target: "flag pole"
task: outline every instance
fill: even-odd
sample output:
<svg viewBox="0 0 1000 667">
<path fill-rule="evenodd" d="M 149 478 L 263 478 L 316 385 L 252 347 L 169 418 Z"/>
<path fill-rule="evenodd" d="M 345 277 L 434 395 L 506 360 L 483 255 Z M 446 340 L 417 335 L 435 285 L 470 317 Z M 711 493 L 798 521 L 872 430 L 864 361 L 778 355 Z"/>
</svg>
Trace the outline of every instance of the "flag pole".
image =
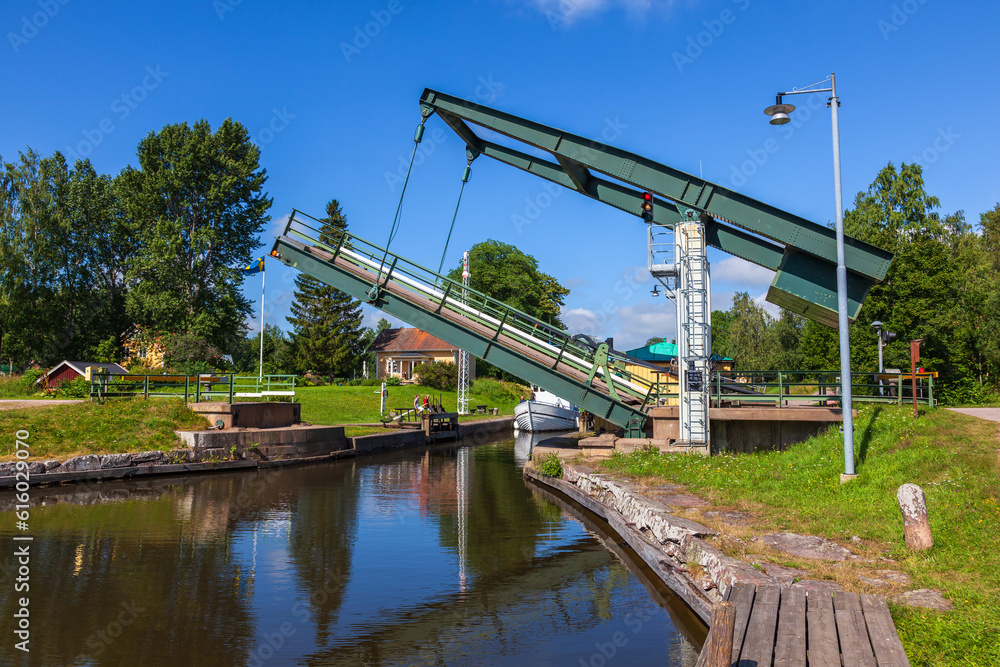
<svg viewBox="0 0 1000 667">
<path fill-rule="evenodd" d="M 258 381 L 262 381 L 263 352 L 264 336 L 264 316 L 265 272 L 262 265 L 261 273 L 262 277 L 261 315 L 260 334 L 260 346 L 259 369 L 259 374 Z M 263 265 L 265 259 L 261 258 L 261 264 Z"/>
</svg>

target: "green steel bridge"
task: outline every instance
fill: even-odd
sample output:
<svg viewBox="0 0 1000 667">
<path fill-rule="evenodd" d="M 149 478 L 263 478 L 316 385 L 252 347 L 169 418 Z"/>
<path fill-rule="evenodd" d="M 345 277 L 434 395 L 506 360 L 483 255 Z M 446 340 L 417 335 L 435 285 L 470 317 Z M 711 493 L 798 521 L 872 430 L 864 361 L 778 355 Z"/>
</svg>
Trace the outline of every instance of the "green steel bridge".
<svg viewBox="0 0 1000 667">
<path fill-rule="evenodd" d="M 294 210 L 282 235 L 278 237 L 271 254 L 288 265 L 351 295 L 532 383 L 543 387 L 585 410 L 639 434 L 647 418 L 643 408 L 657 401 L 656 384 L 626 373 L 620 359 L 616 359 L 606 343 L 595 346 L 501 302 L 348 232 L 327 237 L 320 232 L 320 221 Z"/>
<path fill-rule="evenodd" d="M 688 440 L 707 446 L 709 396 L 713 382 L 709 372 L 710 310 L 707 280 L 695 281 L 684 276 L 708 275 L 705 246 L 711 246 L 776 272 L 766 299 L 828 326 L 837 323 L 836 254 L 834 230 L 647 158 L 500 111 L 428 89 L 421 96 L 421 120 L 414 141 L 419 144 L 426 120 L 436 113 L 466 144 L 468 165 L 462 179 L 464 189 L 472 162 L 482 154 L 641 218 L 650 227 L 650 271 L 663 268 L 678 296 L 678 321 L 690 348 L 678 370 L 681 404 L 687 407 L 681 422 L 696 425 Z M 629 435 L 639 435 L 646 420 L 645 408 L 664 398 L 657 384 L 626 373 L 623 361 L 607 346 L 567 333 L 353 234 L 322 232 L 320 221 L 295 210 L 270 254 L 284 263 L 578 405 L 582 409 L 625 428 Z M 892 254 L 850 237 L 845 238 L 849 318 L 855 319 L 871 286 L 884 279 Z M 659 259 L 653 239 L 662 232 L 672 234 L 679 228 L 685 241 Z M 530 153 L 497 143 L 488 135 L 479 135 L 474 128 L 484 128 L 535 149 Z M 553 156 L 552 161 L 536 156 L 539 150 Z"/>
</svg>

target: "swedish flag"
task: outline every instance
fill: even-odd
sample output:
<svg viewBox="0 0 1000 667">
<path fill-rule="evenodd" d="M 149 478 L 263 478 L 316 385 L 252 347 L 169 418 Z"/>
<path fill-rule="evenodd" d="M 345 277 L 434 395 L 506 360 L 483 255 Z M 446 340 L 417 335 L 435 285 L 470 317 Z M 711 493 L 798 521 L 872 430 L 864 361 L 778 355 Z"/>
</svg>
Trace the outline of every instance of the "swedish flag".
<svg viewBox="0 0 1000 667">
<path fill-rule="evenodd" d="M 260 272 L 264 272 L 264 257 L 262 256 L 255 260 L 243 269 L 243 273 L 246 275 L 253 275 Z"/>
</svg>

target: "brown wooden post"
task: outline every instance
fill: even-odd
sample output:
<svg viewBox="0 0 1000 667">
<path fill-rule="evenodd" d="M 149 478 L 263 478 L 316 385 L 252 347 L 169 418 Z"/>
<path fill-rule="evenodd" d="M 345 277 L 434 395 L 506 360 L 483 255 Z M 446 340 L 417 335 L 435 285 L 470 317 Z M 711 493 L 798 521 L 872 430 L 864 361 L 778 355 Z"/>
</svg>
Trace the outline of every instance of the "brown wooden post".
<svg viewBox="0 0 1000 667">
<path fill-rule="evenodd" d="M 709 643 L 706 663 L 706 667 L 729 667 L 732 663 L 733 639 L 736 613 L 735 606 L 729 602 L 718 602 L 713 606 L 711 621 L 711 631 L 708 638 Z"/>
<path fill-rule="evenodd" d="M 913 407 L 913 415 L 915 419 L 918 415 L 917 402 L 916 365 L 919 360 L 921 339 L 912 340 L 910 345 L 911 359 L 911 380 Z"/>
</svg>

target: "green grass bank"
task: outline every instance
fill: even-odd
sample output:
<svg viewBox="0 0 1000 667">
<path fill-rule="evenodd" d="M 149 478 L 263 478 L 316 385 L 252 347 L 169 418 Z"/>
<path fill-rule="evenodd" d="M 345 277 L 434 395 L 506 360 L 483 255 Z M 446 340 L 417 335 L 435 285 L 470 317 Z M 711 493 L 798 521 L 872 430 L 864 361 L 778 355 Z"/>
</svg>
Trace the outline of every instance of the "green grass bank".
<svg viewBox="0 0 1000 667">
<path fill-rule="evenodd" d="M 812 575 L 837 581 L 850 590 L 890 595 L 896 592 L 866 584 L 863 578 L 877 568 L 902 570 L 913 578 L 905 589 L 928 588 L 940 590 L 956 606 L 952 612 L 933 612 L 891 605 L 895 623 L 913 665 L 1000 665 L 1000 552 L 995 547 L 1000 521 L 1000 441 L 997 424 L 937 408 L 922 411 L 915 421 L 910 407 L 864 406 L 856 419 L 858 479 L 842 486 L 838 478 L 844 467 L 843 440 L 837 428 L 783 451 L 711 457 L 664 455 L 654 450 L 615 456 L 600 465 L 604 470 L 632 477 L 642 485 L 679 483 L 720 508 L 749 512 L 753 518 L 742 534 L 743 542 L 731 541 L 725 549 L 739 557 L 762 552 L 745 538 L 764 532 L 791 531 L 835 539 L 863 557 L 859 560 L 836 566 L 771 555 L 783 564 L 811 570 Z M 896 492 L 903 483 L 916 483 L 925 490 L 935 546 L 926 552 L 912 553 L 906 550 Z"/>
<path fill-rule="evenodd" d="M 89 402 L 0 411 L 0 461 L 14 461 L 15 433 L 22 430 L 28 432 L 32 460 L 63 459 L 85 454 L 105 454 L 174 449 L 182 446 L 174 431 L 204 428 L 207 424 L 204 418 L 190 411 L 181 400 L 155 399 L 150 401 L 134 400 L 112 401 L 101 405 Z"/>
<path fill-rule="evenodd" d="M 0 410 L 0 434 L 6 434 L 0 445 L 0 461 L 13 461 L 15 432 L 26 429 L 31 435 L 31 455 L 33 460 L 62 459 L 85 454 L 103 454 L 172 449 L 183 446 L 173 431 L 202 429 L 209 425 L 205 419 L 189 410 L 182 401 L 155 397 L 149 400 L 113 400 L 100 404 L 88 402 L 8 410 Z M 302 405 L 302 420 L 308 423 L 322 425 L 378 423 L 380 414 L 379 386 L 323 386 L 297 388 L 296 398 Z M 412 407 L 414 395 L 431 393 L 442 400 L 446 410 L 455 411 L 458 393 L 411 385 L 387 387 L 386 409 Z M 470 394 L 470 406 L 483 405 L 500 408 L 500 414 L 510 415 L 519 398 L 515 391 L 498 383 L 480 380 L 476 384 L 483 392 Z M 382 427 L 348 427 L 344 432 L 351 437 L 387 431 Z M 462 420 L 483 419 L 484 415 L 467 415 Z"/>
</svg>

